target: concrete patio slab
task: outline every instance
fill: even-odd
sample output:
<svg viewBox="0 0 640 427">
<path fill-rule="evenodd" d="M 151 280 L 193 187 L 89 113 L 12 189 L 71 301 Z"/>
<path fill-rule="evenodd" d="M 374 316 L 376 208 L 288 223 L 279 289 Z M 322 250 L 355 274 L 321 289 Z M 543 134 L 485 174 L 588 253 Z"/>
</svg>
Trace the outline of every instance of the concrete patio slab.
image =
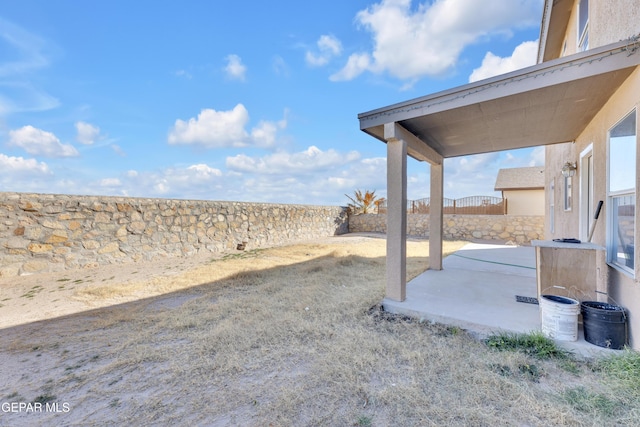
<svg viewBox="0 0 640 427">
<path fill-rule="evenodd" d="M 394 313 L 403 314 L 434 322 L 456 326 L 465 329 L 481 338 L 500 331 L 523 333 L 541 330 L 541 321 L 539 305 L 520 302 L 516 301 L 516 296 L 537 297 L 535 261 L 535 251 L 533 247 L 525 246 L 514 246 L 478 243 L 469 243 L 460 250 L 444 259 L 442 271 L 427 270 L 407 284 L 407 296 L 405 301 L 400 302 L 385 298 L 382 304 L 385 310 Z M 560 346 L 582 356 L 589 357 L 616 351 L 596 346 L 585 341 L 580 327 L 578 342 L 556 341 Z"/>
</svg>

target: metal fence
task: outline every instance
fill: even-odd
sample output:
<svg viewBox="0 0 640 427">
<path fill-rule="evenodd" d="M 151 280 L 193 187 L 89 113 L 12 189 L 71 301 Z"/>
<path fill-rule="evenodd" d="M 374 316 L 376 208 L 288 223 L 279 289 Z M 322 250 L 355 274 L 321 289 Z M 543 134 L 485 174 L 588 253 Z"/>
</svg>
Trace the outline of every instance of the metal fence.
<svg viewBox="0 0 640 427">
<path fill-rule="evenodd" d="M 486 215 L 504 215 L 507 211 L 507 207 L 506 200 L 500 197 L 488 196 L 471 196 L 458 199 L 443 198 L 443 214 L 463 214 Z M 430 198 L 425 198 L 421 199 L 407 201 L 407 213 L 412 214 L 430 214 Z M 387 210 L 387 203 L 386 200 L 376 205 L 376 213 L 381 214 L 386 214 Z"/>
</svg>

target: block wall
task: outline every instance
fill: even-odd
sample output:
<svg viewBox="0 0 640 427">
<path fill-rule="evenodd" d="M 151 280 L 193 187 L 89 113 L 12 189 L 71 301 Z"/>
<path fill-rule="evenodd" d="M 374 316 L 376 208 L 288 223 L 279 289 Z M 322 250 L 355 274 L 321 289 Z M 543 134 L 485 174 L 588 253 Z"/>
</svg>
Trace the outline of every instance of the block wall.
<svg viewBox="0 0 640 427">
<path fill-rule="evenodd" d="M 340 234 L 348 232 L 347 210 L 343 207 L 157 199 L 13 193 L 0 193 L 0 276 L 8 276 L 96 266 L 104 264 L 131 262 L 168 257 L 187 257 L 203 251 L 216 252 L 234 250 L 241 244 L 247 250 Z"/>
</svg>

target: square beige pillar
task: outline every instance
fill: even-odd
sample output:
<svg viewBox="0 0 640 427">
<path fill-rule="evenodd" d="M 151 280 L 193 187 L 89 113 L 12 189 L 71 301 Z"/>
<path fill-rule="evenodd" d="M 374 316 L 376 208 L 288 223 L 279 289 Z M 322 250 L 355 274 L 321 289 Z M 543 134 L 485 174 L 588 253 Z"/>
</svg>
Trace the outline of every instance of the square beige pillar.
<svg viewBox="0 0 640 427">
<path fill-rule="evenodd" d="M 429 247 L 429 269 L 436 270 L 442 270 L 443 250 L 443 163 L 430 165 L 430 202 Z"/>
<path fill-rule="evenodd" d="M 406 297 L 406 252 L 407 190 L 407 143 L 402 139 L 389 139 L 387 143 L 387 216 L 386 281 L 386 297 L 398 301 L 404 301 Z"/>
</svg>

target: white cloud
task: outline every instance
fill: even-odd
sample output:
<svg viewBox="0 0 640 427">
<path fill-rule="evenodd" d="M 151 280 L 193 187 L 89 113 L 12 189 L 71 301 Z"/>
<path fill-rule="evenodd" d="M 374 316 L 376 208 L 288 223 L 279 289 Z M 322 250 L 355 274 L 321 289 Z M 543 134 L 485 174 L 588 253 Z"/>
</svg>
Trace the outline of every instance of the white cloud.
<svg viewBox="0 0 640 427">
<path fill-rule="evenodd" d="M 251 131 L 251 135 L 253 139 L 258 145 L 268 147 L 274 145 L 278 128 L 277 124 L 270 122 L 263 121 L 258 124 L 258 126 Z"/>
<path fill-rule="evenodd" d="M 322 168 L 312 169 L 304 168 L 304 163 L 291 167 L 283 175 L 277 175 L 260 162 L 249 163 L 245 166 L 255 165 L 261 169 L 256 173 L 252 173 L 249 168 L 238 173 L 231 169 L 229 175 L 236 174 L 234 187 L 228 187 L 227 198 L 233 200 L 243 200 L 267 202 L 281 202 L 285 200 L 290 203 L 346 205 L 348 201 L 344 194 L 351 194 L 356 188 L 378 190 L 376 194 L 384 197 L 386 184 L 386 158 L 371 158 L 359 159 L 359 154 L 353 153 L 347 156 L 352 160 L 345 163 L 335 162 L 330 167 L 326 165 Z M 270 165 L 275 168 L 277 161 Z"/>
<path fill-rule="evenodd" d="M 56 98 L 37 88 L 28 82 L 21 82 L 13 79 L 10 81 L 0 81 L 0 86 L 5 94 L 0 94 L 0 115 L 4 115 L 13 113 L 45 111 L 58 107 L 60 103 Z"/>
<path fill-rule="evenodd" d="M 307 64 L 311 66 L 317 67 L 326 65 L 332 58 L 339 55 L 342 51 L 342 45 L 339 39 L 331 35 L 322 35 L 317 42 L 318 52 L 307 51 L 305 57 Z"/>
<path fill-rule="evenodd" d="M 234 185 L 225 187 L 226 199 L 268 202 L 281 202 L 285 200 L 289 203 L 326 204 L 347 204 L 345 193 L 352 193 L 356 188 L 381 190 L 376 194 L 384 195 L 386 184 L 386 158 L 362 158 L 359 152 L 339 152 L 333 149 L 323 150 L 311 145 L 305 150 L 293 153 L 281 152 L 261 157 L 253 157 L 242 154 L 227 158 L 227 179 L 233 178 Z"/>
<path fill-rule="evenodd" d="M 218 177 L 222 176 L 222 172 L 218 169 L 212 168 L 205 164 L 198 164 L 187 167 L 187 171 L 195 177 L 202 180 L 202 179 L 206 180 L 210 179 L 214 177 Z"/>
<path fill-rule="evenodd" d="M 222 188 L 224 183 L 223 173 L 219 169 L 213 168 L 205 164 L 197 164 L 186 167 L 171 167 L 158 172 L 141 172 L 132 170 L 128 171 L 121 177 L 123 181 L 123 192 L 130 193 L 141 193 L 155 196 L 185 198 L 210 198 Z"/>
<path fill-rule="evenodd" d="M 538 41 L 528 41 L 522 43 L 515 48 L 511 56 L 505 57 L 499 57 L 491 52 L 487 52 L 479 68 L 474 69 L 469 78 L 469 82 L 473 82 L 527 67 L 535 64 L 537 57 Z"/>
<path fill-rule="evenodd" d="M 384 197 L 386 182 L 386 160 L 382 158 L 362 158 L 358 152 L 339 152 L 311 147 L 301 151 L 260 157 L 238 156 L 230 158 L 231 166 L 221 169 L 205 163 L 196 163 L 184 166 L 173 166 L 158 170 L 127 170 L 116 176 L 85 176 L 76 174 L 53 179 L 46 164 L 30 159 L 12 158 L 0 154 L 0 184 L 9 191 L 28 191 L 52 193 L 117 195 L 135 197 L 157 197 L 190 199 L 247 201 L 251 202 L 298 203 L 324 205 L 343 205 L 347 203 L 344 193 L 351 194 L 356 188 L 378 190 L 377 194 Z"/>
<path fill-rule="evenodd" d="M 502 167 L 500 153 L 495 152 L 455 158 L 445 159 L 444 169 L 445 173 L 444 184 L 444 189 L 445 197 L 456 198 L 479 195 L 494 196 L 498 194 L 493 191 L 498 170 Z"/>
<path fill-rule="evenodd" d="M 101 178 L 93 182 L 84 183 L 79 181 L 66 183 L 68 187 L 75 187 L 75 193 L 130 196 L 135 197 L 163 197 L 183 199 L 211 199 L 225 187 L 222 171 L 204 164 L 196 164 L 186 167 L 171 167 L 157 171 L 143 171 L 129 170 L 123 173 L 118 177 L 109 177 Z"/>
<path fill-rule="evenodd" d="M 503 168 L 524 167 L 541 166 L 545 166 L 545 146 L 539 146 L 537 147 L 520 149 L 516 150 L 512 150 L 506 153 L 505 158 L 500 167 Z"/>
<path fill-rule="evenodd" d="M 539 146 L 532 149 L 527 166 L 545 166 L 545 146 Z"/>
<path fill-rule="evenodd" d="M 260 121 L 256 127 L 251 130 L 251 139 L 254 145 L 261 147 L 273 147 L 275 144 L 278 130 L 286 128 L 287 124 L 286 118 L 277 122 L 265 121 Z"/>
<path fill-rule="evenodd" d="M 275 74 L 287 77 L 290 75 L 290 70 L 288 65 L 284 59 L 284 58 L 278 55 L 277 55 L 273 57 L 272 62 L 272 68 Z"/>
<path fill-rule="evenodd" d="M 165 197 L 170 190 L 170 188 L 165 181 L 166 180 L 160 180 L 162 181 L 156 183 L 153 187 L 153 191 L 158 194 Z"/>
<path fill-rule="evenodd" d="M 321 52 L 328 52 L 332 55 L 339 55 L 342 50 L 342 45 L 339 39 L 332 35 L 322 35 L 319 39 L 317 43 L 318 47 Z"/>
<path fill-rule="evenodd" d="M 332 76 L 332 81 L 349 80 L 366 71 L 379 74 L 386 73 L 393 77 L 403 80 L 416 80 L 422 77 L 440 75 L 452 69 L 464 48 L 484 37 L 507 32 L 510 28 L 537 25 L 541 7 L 541 0 L 488 0 L 484 1 L 470 0 L 436 0 L 432 2 L 423 2 L 412 8 L 412 0 L 383 0 L 357 13 L 356 23 L 372 34 L 374 47 L 371 52 L 358 52 L 350 56 L 345 68 Z"/>
<path fill-rule="evenodd" d="M 211 109 L 203 109 L 200 113 L 197 118 L 191 118 L 186 122 L 180 119 L 176 120 L 174 128 L 170 131 L 168 139 L 169 144 L 200 144 L 210 148 L 221 147 L 242 147 L 247 145 L 247 134 L 245 127 L 249 120 L 248 112 L 242 104 L 238 104 L 230 111 L 218 111 Z"/>
<path fill-rule="evenodd" d="M 234 54 L 231 54 L 226 57 L 227 64 L 224 69 L 226 74 L 229 79 L 235 80 L 244 81 L 247 69 L 239 56 Z"/>
<path fill-rule="evenodd" d="M 0 153 L 0 188 L 4 191 L 29 192 L 44 192 L 51 193 L 56 191 L 51 185 L 54 175 L 47 164 L 36 160 L 32 158 L 27 158 L 10 156 Z"/>
<path fill-rule="evenodd" d="M 227 158 L 226 165 L 229 169 L 239 172 L 247 172 L 255 174 L 284 175 L 294 173 L 312 173 L 321 170 L 326 170 L 338 167 L 357 160 L 360 156 L 358 152 L 354 151 L 344 154 L 331 149 L 323 151 L 314 146 L 310 146 L 307 150 L 295 153 L 280 152 L 256 158 L 241 154 Z"/>
<path fill-rule="evenodd" d="M 372 59 L 368 53 L 356 53 L 351 55 L 350 55 L 345 66 L 339 71 L 330 76 L 330 81 L 348 81 L 353 79 L 371 67 Z"/>
<path fill-rule="evenodd" d="M 494 192 L 495 183 L 499 169 L 532 166 L 544 166 L 544 147 L 535 147 L 501 152 L 487 153 L 456 158 L 445 159 L 444 169 L 445 173 L 444 184 L 445 197 L 456 198 L 478 195 L 495 196 L 500 196 L 499 192 Z"/>
<path fill-rule="evenodd" d="M 0 62 L 0 77 L 17 75 L 49 66 L 49 60 L 45 50 L 46 43 L 40 38 L 32 34 L 18 26 L 0 17 L 0 26 L 3 30 L 0 33 L 0 42 L 10 47 L 4 52 L 17 51 L 18 53 L 13 60 L 6 60 L 10 55 L 5 56 L 5 61 Z"/>
<path fill-rule="evenodd" d="M 366 158 L 357 162 L 351 163 L 348 168 L 342 169 L 335 174 L 329 176 L 328 180 L 332 187 L 339 189 L 343 192 L 350 193 L 356 189 L 371 190 L 376 190 L 376 195 L 382 197 L 386 197 L 386 173 L 387 163 L 386 158 Z"/>
<path fill-rule="evenodd" d="M 218 111 L 211 109 L 203 109 L 197 118 L 192 118 L 187 121 L 176 120 L 174 127 L 169 133 L 168 140 L 169 144 L 201 145 L 207 148 L 236 147 L 256 146 L 261 147 L 269 147 L 275 144 L 278 129 L 285 129 L 287 125 L 286 119 L 276 122 L 262 121 L 249 132 L 245 128 L 249 121 L 249 113 L 242 104 L 237 104 L 231 111 Z"/>
<path fill-rule="evenodd" d="M 99 185 L 103 187 L 118 187 L 122 185 L 122 183 L 120 179 L 116 178 L 106 178 L 101 180 L 100 179 Z"/>
<path fill-rule="evenodd" d="M 46 163 L 38 161 L 34 159 L 26 159 L 19 157 L 8 156 L 4 154 L 0 153 L 0 174 L 9 176 L 13 176 L 15 174 L 50 174 L 51 172 Z"/>
<path fill-rule="evenodd" d="M 77 121 L 75 125 L 77 131 L 77 135 L 76 137 L 77 141 L 85 145 L 90 145 L 94 143 L 98 139 L 100 135 L 100 130 L 99 128 L 88 123 L 81 121 Z"/>
<path fill-rule="evenodd" d="M 35 86 L 28 80 L 28 76 L 50 65 L 50 58 L 53 48 L 51 44 L 7 20 L 0 18 L 0 51 L 4 53 L 0 59 L 0 85 L 3 93 L 0 97 L 0 115 L 18 112 L 48 110 L 59 106 L 58 100 Z"/>
<path fill-rule="evenodd" d="M 111 144 L 110 146 L 113 151 L 119 156 L 122 157 L 126 157 L 126 153 L 124 151 L 119 145 L 115 144 Z"/>
<path fill-rule="evenodd" d="M 181 70 L 177 70 L 174 74 L 178 77 L 184 78 L 189 80 L 192 79 L 192 75 L 187 71 L 182 69 Z"/>
<path fill-rule="evenodd" d="M 58 138 L 53 133 L 44 131 L 28 125 L 16 130 L 9 131 L 9 138 L 8 145 L 22 148 L 28 153 L 34 155 L 41 155 L 47 157 L 71 157 L 80 155 L 73 145 L 66 144 L 62 144 Z"/>
</svg>

